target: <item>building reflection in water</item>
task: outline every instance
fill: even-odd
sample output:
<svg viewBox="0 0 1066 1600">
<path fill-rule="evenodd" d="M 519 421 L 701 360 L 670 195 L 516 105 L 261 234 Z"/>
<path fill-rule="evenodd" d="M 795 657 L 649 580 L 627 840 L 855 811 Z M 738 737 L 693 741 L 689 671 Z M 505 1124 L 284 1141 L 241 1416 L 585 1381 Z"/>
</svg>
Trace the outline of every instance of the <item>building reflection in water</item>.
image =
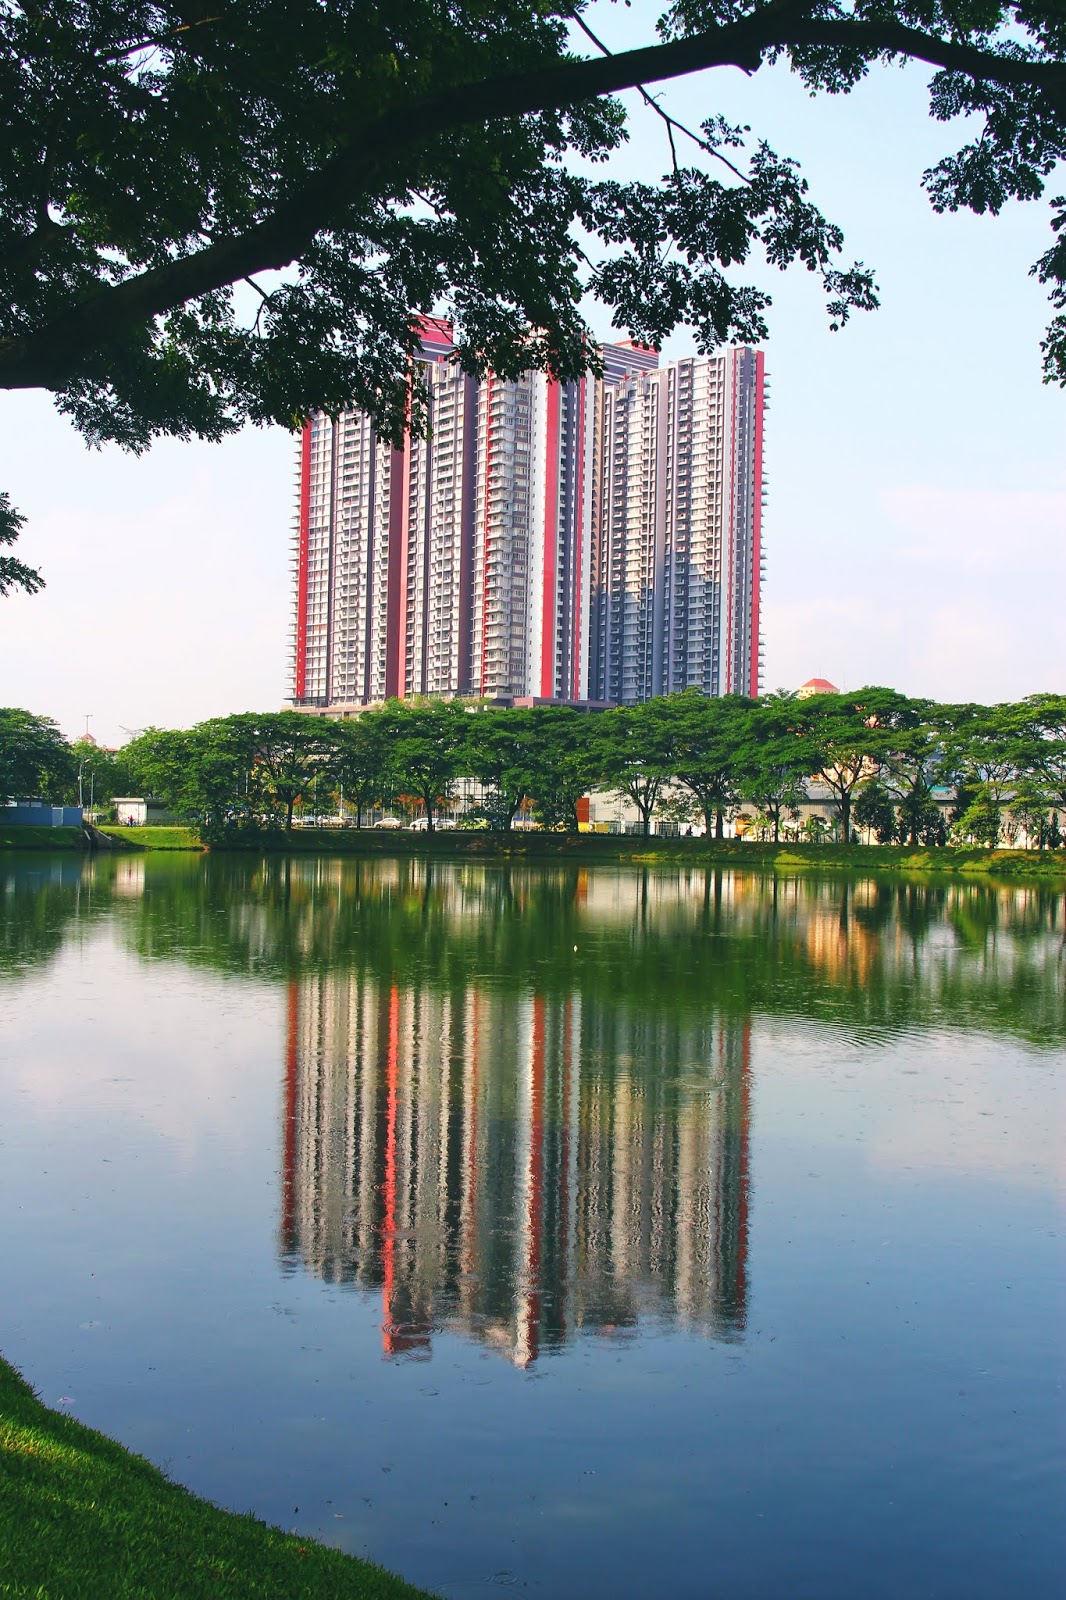
<svg viewBox="0 0 1066 1600">
<path fill-rule="evenodd" d="M 745 1326 L 748 1182 L 749 1016 L 807 1018 L 873 1046 L 906 1032 L 969 1029 L 1058 1050 L 1064 1033 L 1063 894 L 1057 886 L 752 874 L 696 865 L 621 868 L 340 857 L 250 859 L 222 856 L 9 863 L 0 884 L 0 973 L 17 977 L 58 956 L 66 939 L 107 918 L 141 960 L 172 960 L 289 986 L 281 1253 L 288 1266 L 385 1296 L 385 1350 L 426 1354 L 435 1328 L 462 1329 L 526 1362 L 584 1329 L 621 1333 L 643 1319 L 685 1324 L 705 1336 L 739 1339 Z"/>
<path fill-rule="evenodd" d="M 510 995 L 474 985 L 444 991 L 346 972 L 299 979 L 288 990 L 284 1164 L 280 1249 L 287 1266 L 382 1294 L 384 1353 L 428 1357 L 435 1330 L 463 1331 L 525 1366 L 584 1331 L 618 1335 L 646 1320 L 667 1320 L 707 1337 L 736 1341 L 743 1334 L 747 1293 L 749 1021 L 655 1016 L 578 996 Z"/>
</svg>

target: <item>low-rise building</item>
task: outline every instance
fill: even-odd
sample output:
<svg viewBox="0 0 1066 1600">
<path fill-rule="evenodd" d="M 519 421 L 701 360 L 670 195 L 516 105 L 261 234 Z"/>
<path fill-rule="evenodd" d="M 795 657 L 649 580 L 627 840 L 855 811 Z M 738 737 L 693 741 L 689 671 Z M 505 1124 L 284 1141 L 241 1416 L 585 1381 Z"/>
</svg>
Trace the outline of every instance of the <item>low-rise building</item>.
<svg viewBox="0 0 1066 1600">
<path fill-rule="evenodd" d="M 163 800 L 153 797 L 116 797 L 111 801 L 118 824 L 133 826 L 169 826 L 178 824 L 182 820 L 168 811 Z"/>
<path fill-rule="evenodd" d="M 82 827 L 83 815 L 81 806 L 53 805 L 49 802 L 35 798 L 10 800 L 0 812 L 0 826 Z"/>
</svg>

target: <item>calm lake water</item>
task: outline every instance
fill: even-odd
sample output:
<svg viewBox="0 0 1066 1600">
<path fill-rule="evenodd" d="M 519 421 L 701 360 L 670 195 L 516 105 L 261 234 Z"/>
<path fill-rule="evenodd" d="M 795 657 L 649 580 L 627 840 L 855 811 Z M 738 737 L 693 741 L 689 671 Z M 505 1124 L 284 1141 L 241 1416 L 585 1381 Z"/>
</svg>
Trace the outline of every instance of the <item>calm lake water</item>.
<svg viewBox="0 0 1066 1600">
<path fill-rule="evenodd" d="M 1066 1591 L 1063 1217 L 1066 964 L 1062 892 L 832 877 L 779 879 L 689 868 L 511 868 L 390 861 L 4 857 L 0 859 L 0 1197 L 4 1222 L 0 1347 L 52 1403 L 113 1434 L 204 1495 L 374 1558 L 454 1600 L 509 1587 L 561 1598 L 1060 1597 Z"/>
</svg>

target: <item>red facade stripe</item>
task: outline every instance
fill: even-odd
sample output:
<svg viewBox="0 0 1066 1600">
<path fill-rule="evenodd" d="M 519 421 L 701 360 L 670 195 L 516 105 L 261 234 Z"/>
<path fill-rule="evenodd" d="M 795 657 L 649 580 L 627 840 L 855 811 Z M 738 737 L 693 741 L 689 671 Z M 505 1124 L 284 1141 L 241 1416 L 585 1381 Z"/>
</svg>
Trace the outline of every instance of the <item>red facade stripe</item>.
<svg viewBox="0 0 1066 1600">
<path fill-rule="evenodd" d="M 726 446 L 733 464 L 731 491 L 727 508 L 727 533 L 726 548 L 728 552 L 730 584 L 726 608 L 726 636 L 723 656 L 725 664 L 725 680 L 723 685 L 719 674 L 719 693 L 743 692 L 734 660 L 734 622 L 737 558 L 737 505 L 738 487 L 736 476 L 738 435 L 737 416 L 740 357 L 736 350 L 727 355 L 732 371 L 729 429 Z"/>
<path fill-rule="evenodd" d="M 397 696 L 402 699 L 407 695 L 407 642 L 410 600 L 408 583 L 411 535 L 411 495 L 412 441 L 409 429 L 405 434 L 402 465 L 402 503 L 400 531 L 397 659 Z"/>
<path fill-rule="evenodd" d="M 759 660 L 761 581 L 761 529 L 763 473 L 763 444 L 765 360 L 764 353 L 760 351 L 755 354 L 755 398 L 753 516 L 751 624 L 750 695 L 757 696 L 759 692 Z"/>
<path fill-rule="evenodd" d="M 306 657 L 307 651 L 311 465 L 311 425 L 309 421 L 304 424 L 301 440 L 300 495 L 299 502 L 296 632 L 295 645 L 294 695 L 297 700 L 306 694 Z"/>
<path fill-rule="evenodd" d="M 484 507 L 483 526 L 481 650 L 479 692 L 485 695 L 487 688 L 487 661 L 488 647 L 490 516 L 492 476 L 493 434 L 492 400 L 493 396 L 493 377 L 490 372 L 485 379 L 485 448 L 484 471 Z"/>
<path fill-rule="evenodd" d="M 549 699 L 555 696 L 555 626 L 559 483 L 561 388 L 557 381 L 549 379 L 547 389 L 544 538 L 544 574 L 543 578 L 540 694 Z"/>
<path fill-rule="evenodd" d="M 583 578 L 582 553 L 585 529 L 584 492 L 586 391 L 586 379 L 582 377 L 578 387 L 576 434 L 575 502 L 571 521 L 574 532 L 574 580 L 571 693 L 575 699 L 581 699 L 581 658 L 587 621 L 582 603 L 582 586 Z"/>
<path fill-rule="evenodd" d="M 403 510 L 404 449 L 392 448 L 389 459 L 389 523 L 386 586 L 385 697 L 391 699 L 399 694 L 401 650 L 400 605 L 401 531 Z"/>
</svg>

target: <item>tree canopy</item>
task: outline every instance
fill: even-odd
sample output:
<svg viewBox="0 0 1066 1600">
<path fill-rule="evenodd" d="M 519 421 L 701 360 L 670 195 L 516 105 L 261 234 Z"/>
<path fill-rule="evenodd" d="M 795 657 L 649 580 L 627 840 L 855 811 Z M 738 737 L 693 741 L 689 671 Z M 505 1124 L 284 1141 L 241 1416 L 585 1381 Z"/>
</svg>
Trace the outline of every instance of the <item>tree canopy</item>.
<svg viewBox="0 0 1066 1600">
<path fill-rule="evenodd" d="M 846 844 L 855 838 L 853 823 L 876 832 L 881 841 L 940 846 L 948 842 L 947 807 L 954 798 L 953 841 L 990 843 L 1021 836 L 1040 847 L 1058 845 L 1064 798 L 1064 697 L 1048 694 L 994 707 L 945 706 L 876 686 L 852 694 L 707 698 L 694 691 L 594 714 L 563 706 L 497 708 L 436 700 L 387 702 L 349 721 L 312 718 L 293 712 L 242 714 L 209 720 L 188 731 L 147 730 L 117 753 L 125 773 L 215 839 L 291 828 L 297 808 L 304 822 L 317 813 L 362 826 L 367 812 L 397 808 L 431 830 L 438 813 L 456 810 L 460 826 L 485 826 L 506 833 L 522 811 L 543 828 L 579 832 L 582 798 L 595 792 L 625 796 L 638 812 L 640 832 L 701 818 L 707 835 L 723 837 L 725 820 L 743 817 L 757 835 L 797 836 L 801 807 L 827 808 L 833 815 L 814 819 Z"/>
<path fill-rule="evenodd" d="M 6 596 L 12 590 L 21 588 L 32 595 L 46 585 L 40 573 L 13 556 L 0 555 L 0 597 Z M 15 544 L 26 519 L 11 504 L 8 493 L 0 491 L 0 546 Z"/>
<path fill-rule="evenodd" d="M 0 708 L 0 806 L 12 800 L 46 796 L 50 798 L 53 791 L 61 791 L 72 782 L 76 769 L 76 756 L 54 721 L 18 708 Z"/>
<path fill-rule="evenodd" d="M 658 185 L 620 180 L 607 165 L 627 136 L 618 91 L 729 65 L 750 73 L 784 61 L 815 95 L 848 93 L 871 69 L 916 59 L 931 66 L 930 116 L 946 124 L 963 117 L 961 138 L 923 178 L 934 208 L 998 212 L 1009 199 L 1037 199 L 1066 150 L 1066 17 L 1060 0 L 676 0 L 660 18 L 647 6 L 647 45 L 615 54 L 589 30 L 586 0 L 229 0 L 200 9 L 172 0 L 12 0 L 0 12 L 0 387 L 47 389 L 87 437 L 142 448 L 157 434 L 217 438 L 248 420 L 293 425 L 315 409 L 366 408 L 388 434 L 421 415 L 405 381 L 417 338 L 411 315 L 444 311 L 455 320 L 463 366 L 508 376 L 534 365 L 571 377 L 595 360 L 583 305 L 599 300 L 621 332 L 656 346 L 679 324 L 692 328 L 699 349 L 764 337 L 767 293 L 737 274 L 761 254 L 776 268 L 799 261 L 821 280 L 832 325 L 877 304 L 872 270 L 845 258 L 841 228 L 819 211 L 795 162 L 714 113 L 690 131 L 664 116 L 664 175 Z M 1066 384 L 1066 198 L 1056 199 L 1050 246 L 1032 270 L 1048 286 L 1055 313 L 1044 345 L 1045 377 Z"/>
</svg>

